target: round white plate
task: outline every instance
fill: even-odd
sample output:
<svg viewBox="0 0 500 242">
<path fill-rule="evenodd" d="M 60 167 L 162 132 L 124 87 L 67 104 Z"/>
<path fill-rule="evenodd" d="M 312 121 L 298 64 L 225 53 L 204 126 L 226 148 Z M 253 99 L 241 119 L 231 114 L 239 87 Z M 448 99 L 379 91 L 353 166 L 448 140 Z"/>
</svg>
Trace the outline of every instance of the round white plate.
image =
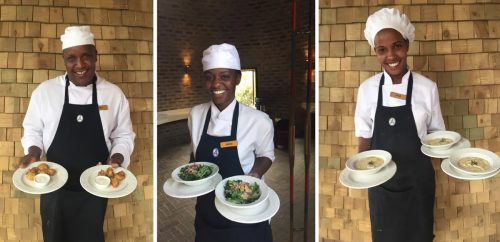
<svg viewBox="0 0 500 242">
<path fill-rule="evenodd" d="M 240 223 L 251 224 L 257 223 L 269 220 L 276 214 L 279 209 L 280 205 L 280 201 L 278 196 L 276 192 L 270 188 L 269 189 L 268 204 L 267 208 L 263 211 L 254 215 L 244 215 L 238 214 L 233 212 L 230 207 L 227 206 L 222 203 L 216 198 L 214 199 L 216 208 L 223 216 L 232 221 Z"/>
<path fill-rule="evenodd" d="M 423 145 L 421 147 L 421 151 L 426 155 L 430 157 L 439 158 L 449 158 L 451 154 L 455 151 L 462 149 L 471 147 L 471 144 L 469 140 L 463 137 L 460 141 L 455 144 L 450 148 L 445 150 L 434 150 L 427 147 Z"/>
<path fill-rule="evenodd" d="M 95 183 L 95 178 L 100 170 L 105 170 L 111 166 L 107 165 L 101 165 L 99 166 L 94 166 L 89 168 L 82 173 L 80 177 L 80 182 L 83 188 L 88 192 L 96 196 L 107 198 L 117 198 L 126 196 L 133 192 L 137 186 L 137 180 L 133 173 L 126 169 L 121 167 L 113 168 L 115 173 L 122 171 L 124 171 L 126 175 L 124 180 L 120 181 L 118 187 L 114 188 L 111 185 L 104 189 L 98 189 Z"/>
<path fill-rule="evenodd" d="M 464 173 L 458 171 L 450 164 L 450 160 L 448 159 L 444 159 L 441 164 L 441 168 L 443 172 L 450 176 L 458 179 L 467 180 L 480 180 L 489 178 L 494 176 L 497 175 L 500 170 L 497 170 L 491 173 L 483 175 L 472 175 Z"/>
<path fill-rule="evenodd" d="M 374 174 L 364 175 L 356 174 L 352 171 L 348 169 L 342 170 L 339 177 L 340 182 L 345 186 L 350 188 L 359 189 L 364 189 L 374 187 L 384 183 L 388 180 L 393 177 L 396 172 L 397 167 L 394 161 L 391 161 L 388 165 L 383 168 L 378 172 Z"/>
<path fill-rule="evenodd" d="M 43 194 L 52 192 L 62 187 L 66 182 L 68 178 L 68 174 L 66 169 L 62 166 L 56 163 L 45 161 L 38 162 L 34 162 L 25 168 L 20 168 L 15 171 L 12 178 L 13 183 L 16 188 L 26 193 L 33 194 Z M 35 186 L 34 181 L 27 179 L 25 175 L 28 169 L 39 165 L 41 163 L 45 163 L 51 168 L 56 170 L 56 174 L 53 175 L 47 185 L 41 188 Z"/>
<path fill-rule="evenodd" d="M 222 181 L 222 177 L 220 174 L 216 174 L 210 181 L 198 186 L 191 186 L 180 183 L 175 181 L 171 178 L 168 178 L 166 182 L 164 183 L 163 188 L 164 191 L 167 195 L 178 198 L 191 198 L 200 196 L 208 193 L 214 190 L 217 184 Z"/>
</svg>

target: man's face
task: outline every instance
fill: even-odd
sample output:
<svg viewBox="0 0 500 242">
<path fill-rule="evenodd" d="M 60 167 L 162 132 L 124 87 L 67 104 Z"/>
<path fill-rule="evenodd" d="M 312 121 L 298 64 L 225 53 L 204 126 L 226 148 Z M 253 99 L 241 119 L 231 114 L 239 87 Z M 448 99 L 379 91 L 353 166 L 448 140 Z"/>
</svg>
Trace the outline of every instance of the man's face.
<svg viewBox="0 0 500 242">
<path fill-rule="evenodd" d="M 376 54 L 378 60 L 388 74 L 392 77 L 402 77 L 407 71 L 407 54 L 409 47 L 408 41 L 404 39 L 402 35 L 397 31 L 393 29 L 383 29 L 376 34 L 375 41 L 375 45 L 374 50 Z"/>
<path fill-rule="evenodd" d="M 214 103 L 221 111 L 227 107 L 235 98 L 235 93 L 236 85 L 240 83 L 241 75 L 236 71 L 231 69 L 219 68 L 215 68 L 204 72 L 204 79 L 206 88 L 210 93 L 211 98 Z"/>
<path fill-rule="evenodd" d="M 92 78 L 94 77 L 95 73 L 97 57 L 97 52 L 94 45 L 82 45 L 68 48 L 63 50 L 63 57 L 66 69 L 69 79 L 73 83 L 78 86 L 86 86 L 92 83 Z"/>
</svg>

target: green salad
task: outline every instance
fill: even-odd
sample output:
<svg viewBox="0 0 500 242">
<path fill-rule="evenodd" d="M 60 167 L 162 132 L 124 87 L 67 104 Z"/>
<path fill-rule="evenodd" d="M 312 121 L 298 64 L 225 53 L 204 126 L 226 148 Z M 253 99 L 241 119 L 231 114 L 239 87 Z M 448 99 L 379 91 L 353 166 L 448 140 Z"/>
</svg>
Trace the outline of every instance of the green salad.
<svg viewBox="0 0 500 242">
<path fill-rule="evenodd" d="M 227 201 L 237 204 L 247 204 L 251 203 L 255 201 L 260 197 L 261 193 L 259 186 L 256 182 L 250 184 L 241 180 L 228 180 L 224 187 L 224 195 Z"/>
<path fill-rule="evenodd" d="M 194 163 L 196 164 L 191 164 L 184 167 L 180 169 L 179 176 L 182 180 L 189 181 L 193 181 L 202 179 L 207 177 L 211 175 L 212 173 L 212 167 L 211 167 L 207 165 L 202 165 L 198 164 Z"/>
</svg>

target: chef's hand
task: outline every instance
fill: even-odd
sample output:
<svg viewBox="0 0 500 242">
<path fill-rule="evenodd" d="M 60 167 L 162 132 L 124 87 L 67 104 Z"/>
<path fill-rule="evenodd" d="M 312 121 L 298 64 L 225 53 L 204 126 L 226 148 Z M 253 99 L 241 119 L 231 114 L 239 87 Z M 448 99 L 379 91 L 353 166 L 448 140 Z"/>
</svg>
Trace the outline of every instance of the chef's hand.
<svg viewBox="0 0 500 242">
<path fill-rule="evenodd" d="M 23 157 L 20 161 L 18 165 L 18 168 L 23 168 L 27 166 L 31 163 L 33 162 L 40 161 L 41 151 L 41 150 L 39 147 L 35 146 L 30 146 L 28 150 L 28 154 Z"/>
<path fill-rule="evenodd" d="M 115 153 L 110 157 L 108 161 L 108 165 L 110 165 L 114 168 L 120 167 L 124 160 L 124 156 L 123 155 L 119 153 Z"/>
</svg>

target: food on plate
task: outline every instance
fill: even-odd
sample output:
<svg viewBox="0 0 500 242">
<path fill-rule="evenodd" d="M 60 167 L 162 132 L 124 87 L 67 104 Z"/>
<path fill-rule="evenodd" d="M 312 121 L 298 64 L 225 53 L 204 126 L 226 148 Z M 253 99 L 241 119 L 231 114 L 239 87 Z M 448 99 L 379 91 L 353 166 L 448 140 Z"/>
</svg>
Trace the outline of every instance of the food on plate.
<svg viewBox="0 0 500 242">
<path fill-rule="evenodd" d="M 120 182 L 125 179 L 126 175 L 124 171 L 122 171 L 115 173 L 112 167 L 108 167 L 106 170 L 102 170 L 98 171 L 98 176 L 107 176 L 111 181 L 111 186 L 114 188 L 118 187 Z"/>
<path fill-rule="evenodd" d="M 26 173 L 26 178 L 29 180 L 33 181 L 36 175 L 39 174 L 46 174 L 50 176 L 52 176 L 56 174 L 56 170 L 52 168 L 49 167 L 47 163 L 40 163 L 40 164 L 34 167 L 28 169 L 28 170 Z"/>
<path fill-rule="evenodd" d="M 489 162 L 484 159 L 477 157 L 467 157 L 460 159 L 458 162 L 458 166 L 463 169 L 472 172 L 481 172 L 485 171 L 489 169 Z"/>
<path fill-rule="evenodd" d="M 453 143 L 453 140 L 448 138 L 438 138 L 434 139 L 431 139 L 426 142 L 426 144 L 431 145 L 444 145 L 448 144 Z"/>
<path fill-rule="evenodd" d="M 384 163 L 384 160 L 382 158 L 374 156 L 369 156 L 358 160 L 354 165 L 356 169 L 360 170 L 364 170 L 373 169 L 380 166 Z"/>
<path fill-rule="evenodd" d="M 189 181 L 199 180 L 207 177 L 211 175 L 212 173 L 212 169 L 211 167 L 207 165 L 203 165 L 194 163 L 195 164 L 190 164 L 180 169 L 180 171 L 178 175 L 182 180 Z"/>
<path fill-rule="evenodd" d="M 259 186 L 256 182 L 250 184 L 241 180 L 228 180 L 224 187 L 224 195 L 227 201 L 237 204 L 247 204 L 251 203 L 255 201 L 260 198 L 261 192 Z"/>
</svg>

